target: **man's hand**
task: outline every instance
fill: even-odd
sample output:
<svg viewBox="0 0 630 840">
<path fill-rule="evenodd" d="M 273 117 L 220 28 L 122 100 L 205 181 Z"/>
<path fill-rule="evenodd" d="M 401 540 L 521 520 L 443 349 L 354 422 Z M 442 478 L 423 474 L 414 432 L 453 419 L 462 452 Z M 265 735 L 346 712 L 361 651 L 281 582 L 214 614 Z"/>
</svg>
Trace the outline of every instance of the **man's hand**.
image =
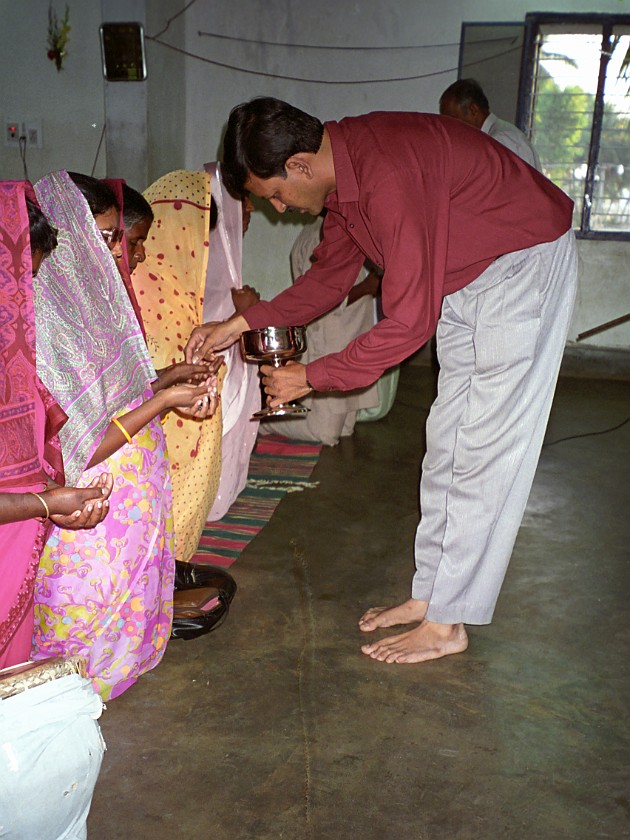
<svg viewBox="0 0 630 840">
<path fill-rule="evenodd" d="M 237 314 L 222 322 L 208 322 L 193 329 L 185 349 L 185 357 L 188 364 L 197 364 L 206 359 L 210 359 L 215 351 L 223 349 L 237 341 L 242 333 L 250 328 L 243 316 Z"/>
<path fill-rule="evenodd" d="M 276 368 L 271 365 L 262 365 L 260 370 L 265 393 L 269 396 L 267 403 L 271 408 L 304 397 L 312 390 L 306 382 L 306 365 L 290 360 L 284 367 Z"/>
<path fill-rule="evenodd" d="M 248 285 L 246 285 L 239 289 L 235 288 L 231 289 L 232 300 L 236 313 L 242 313 L 255 304 L 260 301 L 260 295 L 255 288 Z"/>
</svg>

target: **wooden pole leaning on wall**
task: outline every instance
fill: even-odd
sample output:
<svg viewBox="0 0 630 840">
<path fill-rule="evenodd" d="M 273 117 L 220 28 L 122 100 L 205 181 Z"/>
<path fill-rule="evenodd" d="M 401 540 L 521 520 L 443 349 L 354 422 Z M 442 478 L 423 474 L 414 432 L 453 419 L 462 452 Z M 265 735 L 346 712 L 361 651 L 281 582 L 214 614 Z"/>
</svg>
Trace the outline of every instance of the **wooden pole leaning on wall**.
<svg viewBox="0 0 630 840">
<path fill-rule="evenodd" d="M 580 341 L 605 330 L 624 323 L 630 321 L 630 312 L 624 316 L 614 319 L 579 334 L 576 340 Z"/>
</svg>

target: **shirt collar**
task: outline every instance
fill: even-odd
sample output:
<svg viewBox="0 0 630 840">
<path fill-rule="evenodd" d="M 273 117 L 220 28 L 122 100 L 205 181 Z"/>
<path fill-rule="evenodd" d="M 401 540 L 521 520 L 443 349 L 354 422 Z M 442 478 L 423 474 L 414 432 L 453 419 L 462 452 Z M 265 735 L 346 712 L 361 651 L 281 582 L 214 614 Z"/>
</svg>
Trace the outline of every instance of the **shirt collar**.
<svg viewBox="0 0 630 840">
<path fill-rule="evenodd" d="M 335 121 L 329 121 L 324 124 L 329 134 L 332 150 L 335 174 L 336 191 L 329 196 L 325 204 L 328 206 L 328 200 L 332 199 L 331 204 L 356 203 L 359 199 L 359 189 L 358 184 L 341 125 Z"/>
<path fill-rule="evenodd" d="M 489 133 L 497 121 L 497 117 L 492 113 L 490 113 L 483 123 L 481 127 L 481 131 L 487 134 Z"/>
</svg>

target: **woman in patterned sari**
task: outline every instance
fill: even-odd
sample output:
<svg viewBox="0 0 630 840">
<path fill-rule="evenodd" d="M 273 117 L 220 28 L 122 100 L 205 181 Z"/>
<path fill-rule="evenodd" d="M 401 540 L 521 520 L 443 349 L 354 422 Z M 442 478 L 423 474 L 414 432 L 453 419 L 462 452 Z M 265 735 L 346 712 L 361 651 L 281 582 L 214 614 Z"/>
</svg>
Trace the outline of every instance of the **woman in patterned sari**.
<svg viewBox="0 0 630 840">
<path fill-rule="evenodd" d="M 63 468 L 57 432 L 66 420 L 65 415 L 37 377 L 35 363 L 35 327 L 32 280 L 41 262 L 56 246 L 56 235 L 37 207 L 26 197 L 35 198 L 29 182 L 0 182 L 0 578 L 0 669 L 24 662 L 30 657 L 33 628 L 33 591 L 38 563 L 50 517 L 56 522 L 73 528 L 92 527 L 107 513 L 110 484 L 107 475 L 95 486 L 81 490 L 63 487 Z"/>
<path fill-rule="evenodd" d="M 174 571 L 169 473 L 160 414 L 175 407 L 188 409 L 203 417 L 212 407 L 208 381 L 199 386 L 179 384 L 153 394 L 150 384 L 156 377 L 136 316 L 113 258 L 121 255 L 118 207 L 112 191 L 90 178 L 74 176 L 80 190 L 65 171 L 43 177 L 34 187 L 43 210 L 59 230 L 59 246 L 39 274 L 35 289 L 38 373 L 70 418 L 60 433 L 67 478 L 85 483 L 106 470 L 115 476 L 108 519 L 86 534 L 55 528 L 47 540 L 37 581 L 35 644 L 40 656 L 75 653 L 87 657 L 89 672 L 103 698 L 116 697 L 161 660 L 170 634 Z"/>
<path fill-rule="evenodd" d="M 156 368 L 164 368 L 183 359 L 183 350 L 192 329 L 201 322 L 209 247 L 210 207 L 210 175 L 204 172 L 176 171 L 162 177 L 144 192 L 156 218 L 145 242 L 146 260 L 135 267 L 132 279 L 146 332 L 148 348 Z M 220 407 L 210 419 L 199 420 L 169 415 L 164 424 L 171 468 L 176 559 L 187 563 L 197 548 L 203 527 L 217 491 L 221 472 L 222 411 Z M 225 371 L 223 367 L 219 372 L 221 382 Z"/>
</svg>

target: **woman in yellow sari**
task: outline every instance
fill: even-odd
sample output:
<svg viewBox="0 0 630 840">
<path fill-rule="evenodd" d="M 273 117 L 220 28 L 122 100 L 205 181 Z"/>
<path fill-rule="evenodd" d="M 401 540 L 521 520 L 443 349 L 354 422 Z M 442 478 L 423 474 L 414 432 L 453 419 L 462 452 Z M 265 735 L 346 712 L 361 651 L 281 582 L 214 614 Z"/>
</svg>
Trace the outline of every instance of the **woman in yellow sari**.
<svg viewBox="0 0 630 840">
<path fill-rule="evenodd" d="M 183 360 L 183 350 L 193 328 L 202 322 L 203 300 L 209 249 L 210 209 L 210 175 L 204 172 L 176 171 L 165 175 L 148 188 L 144 194 L 154 213 L 154 221 L 144 245 L 147 260 L 138 264 L 132 275 L 132 282 L 141 311 L 149 352 L 157 370 Z M 217 492 L 221 470 L 222 411 L 220 405 L 212 417 L 198 420 L 173 413 L 167 416 L 164 427 L 171 470 L 176 559 L 187 563 L 196 549 L 209 511 Z M 219 390 L 224 376 L 223 368 L 219 373 Z"/>
</svg>

